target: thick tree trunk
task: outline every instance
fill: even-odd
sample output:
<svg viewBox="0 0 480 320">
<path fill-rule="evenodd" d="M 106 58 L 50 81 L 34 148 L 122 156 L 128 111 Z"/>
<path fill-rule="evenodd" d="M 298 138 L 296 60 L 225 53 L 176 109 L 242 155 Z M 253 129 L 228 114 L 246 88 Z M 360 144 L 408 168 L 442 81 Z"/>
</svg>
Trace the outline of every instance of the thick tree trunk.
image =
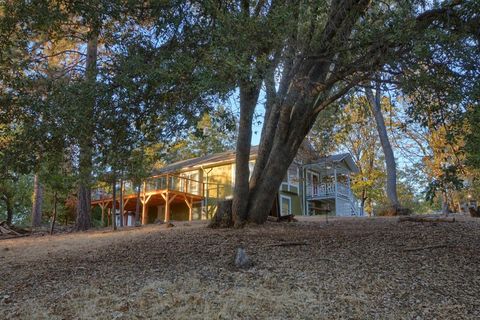
<svg viewBox="0 0 480 320">
<path fill-rule="evenodd" d="M 247 212 L 249 189 L 249 163 L 252 132 L 252 124 L 253 116 L 260 90 L 260 83 L 243 82 L 240 88 L 240 114 L 239 131 L 237 139 L 236 148 L 235 184 L 234 191 L 234 195 L 232 205 L 232 217 L 236 227 L 241 227 L 247 219 Z"/>
<path fill-rule="evenodd" d="M 239 133 L 239 143 L 237 143 L 237 159 L 236 182 L 233 203 L 233 219 L 246 217 L 247 221 L 255 223 L 264 223 L 267 219 L 278 192 L 281 183 L 302 142 L 314 123 L 319 112 L 344 94 L 354 85 L 361 80 L 361 76 L 342 87 L 335 86 L 342 77 L 334 74 L 337 69 L 335 61 L 339 53 L 331 48 L 331 43 L 340 43 L 347 40 L 355 23 L 367 8 L 370 2 L 366 0 L 358 1 L 344 1 L 332 5 L 326 25 L 319 41 L 322 45 L 316 48 L 316 55 L 322 59 L 317 60 L 304 57 L 292 59 L 292 66 L 283 75 L 279 91 L 276 95 L 275 101 L 267 107 L 264 128 L 252 180 L 248 191 L 246 187 L 249 178 L 244 176 L 248 173 L 248 153 L 251 135 L 251 117 L 241 115 Z M 274 87 L 269 85 L 269 89 Z"/>
<path fill-rule="evenodd" d="M 43 193 L 43 187 L 40 181 L 39 175 L 35 173 L 34 180 L 33 196 L 32 207 L 32 227 L 38 227 L 41 225 L 42 221 L 42 215 Z"/>
<path fill-rule="evenodd" d="M 381 92 L 378 84 L 376 87 L 375 97 L 370 87 L 365 89 L 367 98 L 369 102 L 371 110 L 374 116 L 376 122 L 376 126 L 379 136 L 385 158 L 386 169 L 387 173 L 386 190 L 389 201 L 392 208 L 395 212 L 400 209 L 397 193 L 397 183 L 396 164 L 394 154 L 389 139 L 381 107 Z"/>
<path fill-rule="evenodd" d="M 90 228 L 91 208 L 91 185 L 93 146 L 95 96 L 86 96 L 86 103 L 80 111 L 81 115 L 81 129 L 79 133 L 79 169 L 77 213 L 76 226 L 77 230 L 86 230 Z M 86 71 L 86 81 L 89 85 L 89 91 L 88 95 L 94 94 L 94 84 L 96 80 L 97 68 L 98 34 L 92 33 L 89 38 L 87 46 Z"/>
</svg>

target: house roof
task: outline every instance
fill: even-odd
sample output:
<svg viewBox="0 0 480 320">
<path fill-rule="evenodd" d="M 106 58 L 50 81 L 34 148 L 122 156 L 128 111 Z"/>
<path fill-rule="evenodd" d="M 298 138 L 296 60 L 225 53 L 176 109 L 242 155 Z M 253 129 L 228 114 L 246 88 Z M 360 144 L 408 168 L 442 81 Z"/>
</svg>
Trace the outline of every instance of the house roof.
<svg viewBox="0 0 480 320">
<path fill-rule="evenodd" d="M 338 163 L 344 161 L 345 161 L 347 165 L 352 172 L 356 173 L 360 172 L 358 167 L 355 163 L 350 153 L 343 153 L 341 154 L 336 154 L 318 158 L 315 162 L 315 164 Z"/>
<path fill-rule="evenodd" d="M 226 164 L 235 162 L 235 150 L 229 150 L 227 151 L 213 154 L 180 161 L 170 164 L 155 171 L 154 174 L 163 174 L 183 171 L 187 171 L 209 166 L 220 164 Z M 313 148 L 311 148 L 307 145 L 302 144 L 299 150 L 299 154 L 297 155 L 304 163 L 317 164 L 329 163 L 345 161 L 352 172 L 357 173 L 359 170 L 349 153 L 337 154 L 319 158 L 317 157 L 313 161 Z M 256 158 L 258 154 L 258 146 L 252 146 L 250 152 L 250 158 L 251 160 Z"/>
<path fill-rule="evenodd" d="M 205 166 L 210 166 L 215 164 L 224 163 L 231 163 L 235 162 L 235 150 L 229 150 L 227 151 L 213 154 L 180 161 L 170 164 L 155 171 L 154 174 L 162 174 L 181 171 L 186 171 L 191 170 Z M 258 146 L 252 146 L 250 152 L 250 159 L 256 158 L 258 151 Z"/>
</svg>

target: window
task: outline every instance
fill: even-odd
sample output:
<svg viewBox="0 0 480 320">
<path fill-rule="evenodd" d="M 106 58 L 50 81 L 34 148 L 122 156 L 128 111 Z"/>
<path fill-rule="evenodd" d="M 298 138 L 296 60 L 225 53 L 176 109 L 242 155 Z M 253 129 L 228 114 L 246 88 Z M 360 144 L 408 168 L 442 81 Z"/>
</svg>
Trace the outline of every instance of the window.
<svg viewBox="0 0 480 320">
<path fill-rule="evenodd" d="M 283 216 L 291 215 L 291 198 L 287 196 L 280 195 L 280 215 Z"/>
<path fill-rule="evenodd" d="M 292 165 L 288 168 L 287 173 L 283 180 L 282 181 L 282 190 L 296 193 L 298 192 L 299 184 L 299 170 L 297 166 Z M 296 188 L 295 190 L 292 188 Z"/>
<path fill-rule="evenodd" d="M 299 184 L 299 179 L 298 168 L 296 167 L 289 167 L 287 175 L 288 173 L 289 191 L 291 187 L 295 187 L 298 188 Z"/>
<path fill-rule="evenodd" d="M 185 192 L 193 194 L 198 194 L 200 189 L 199 175 L 198 171 L 193 171 L 195 172 L 189 172 L 182 175 L 184 177 L 188 179 L 182 179 L 182 190 Z"/>
</svg>

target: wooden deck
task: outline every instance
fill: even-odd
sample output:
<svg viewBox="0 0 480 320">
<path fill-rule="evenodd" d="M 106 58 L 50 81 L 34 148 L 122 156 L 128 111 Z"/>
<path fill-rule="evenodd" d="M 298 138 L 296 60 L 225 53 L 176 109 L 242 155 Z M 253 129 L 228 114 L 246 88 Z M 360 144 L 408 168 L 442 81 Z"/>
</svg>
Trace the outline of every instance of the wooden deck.
<svg viewBox="0 0 480 320">
<path fill-rule="evenodd" d="M 144 181 L 143 186 L 140 191 L 139 197 L 135 188 L 125 188 L 127 183 L 122 185 L 123 191 L 123 203 L 122 203 L 119 190 L 116 191 L 116 207 L 122 212 L 135 212 L 138 200 L 140 201 L 141 215 L 141 220 L 142 224 L 147 224 L 148 220 L 148 207 L 165 205 L 165 222 L 170 221 L 171 213 L 170 207 L 176 203 L 185 203 L 189 210 L 189 220 L 192 220 L 193 203 L 204 200 L 204 186 L 201 182 L 184 177 L 173 175 L 162 175 L 151 177 Z M 98 205 L 102 210 L 102 220 L 103 222 L 106 214 L 110 215 L 111 208 L 113 207 L 113 198 L 112 193 L 105 189 L 101 188 L 93 189 L 92 196 L 91 205 L 94 206 Z"/>
</svg>

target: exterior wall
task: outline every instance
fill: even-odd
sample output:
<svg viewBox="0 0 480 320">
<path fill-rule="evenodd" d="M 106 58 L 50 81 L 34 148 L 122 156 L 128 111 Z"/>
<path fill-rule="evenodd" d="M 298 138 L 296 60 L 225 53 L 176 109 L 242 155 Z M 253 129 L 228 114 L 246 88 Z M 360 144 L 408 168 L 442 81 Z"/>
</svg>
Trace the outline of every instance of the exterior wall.
<svg viewBox="0 0 480 320">
<path fill-rule="evenodd" d="M 291 207 L 291 215 L 304 215 L 303 206 L 304 208 L 303 199 L 303 187 L 301 181 L 302 181 L 301 177 L 303 176 L 302 171 L 300 166 L 295 163 L 292 163 L 287 172 L 287 175 L 281 185 L 279 192 L 279 196 L 280 210 L 282 210 L 282 205 L 281 201 L 282 197 L 287 197 L 290 199 Z"/>
<path fill-rule="evenodd" d="M 290 198 L 291 202 L 291 214 L 294 215 L 302 215 L 302 199 L 298 194 L 289 192 L 281 191 L 279 193 L 279 198 L 286 197 Z"/>
<path fill-rule="evenodd" d="M 233 181 L 234 173 L 232 173 L 235 167 L 231 164 L 224 165 L 215 167 L 205 168 L 203 176 L 203 181 L 205 185 L 207 182 L 207 171 L 208 173 L 208 196 L 211 198 L 218 198 L 222 199 L 233 195 Z"/>
</svg>

